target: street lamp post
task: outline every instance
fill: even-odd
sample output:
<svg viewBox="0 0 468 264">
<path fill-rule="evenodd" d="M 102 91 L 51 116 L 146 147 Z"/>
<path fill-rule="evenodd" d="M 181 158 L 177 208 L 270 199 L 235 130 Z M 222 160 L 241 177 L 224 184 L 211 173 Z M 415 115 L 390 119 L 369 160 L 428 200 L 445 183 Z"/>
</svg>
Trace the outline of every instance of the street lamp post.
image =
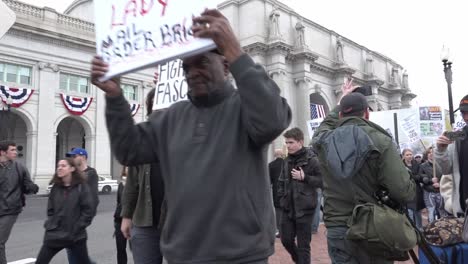
<svg viewBox="0 0 468 264">
<path fill-rule="evenodd" d="M 449 109 L 450 125 L 453 125 L 455 122 L 453 105 L 452 92 L 452 86 L 451 88 L 452 82 L 452 63 L 449 58 L 450 54 L 449 55 L 449 50 L 444 47 L 443 47 L 442 51 L 441 58 L 443 64 L 446 82 L 447 82 L 448 95 L 449 105 Z"/>
</svg>

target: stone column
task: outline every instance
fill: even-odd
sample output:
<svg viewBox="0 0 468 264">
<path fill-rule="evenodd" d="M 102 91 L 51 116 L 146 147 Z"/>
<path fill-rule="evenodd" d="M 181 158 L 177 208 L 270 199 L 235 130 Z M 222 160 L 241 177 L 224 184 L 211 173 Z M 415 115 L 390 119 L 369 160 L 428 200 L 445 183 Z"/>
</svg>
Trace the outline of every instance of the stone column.
<svg viewBox="0 0 468 264">
<path fill-rule="evenodd" d="M 96 102 L 96 123 L 95 121 L 96 130 L 95 135 L 90 136 L 89 140 L 90 140 L 93 156 L 93 163 L 99 175 L 105 177 L 111 177 L 111 156 L 110 143 L 106 125 L 105 116 L 105 98 L 103 92 L 95 88 L 96 96 L 95 94 Z"/>
<path fill-rule="evenodd" d="M 37 152 L 31 151 L 37 149 L 37 138 L 38 134 L 37 131 L 29 131 L 26 133 L 27 139 L 27 143 L 26 150 L 27 148 L 26 155 L 26 160 L 28 165 L 29 163 L 30 167 L 30 173 L 33 181 L 35 180 L 37 159 Z"/>
<path fill-rule="evenodd" d="M 296 78 L 294 81 L 297 87 L 296 98 L 296 108 L 295 110 L 296 114 L 297 126 L 303 131 L 304 135 L 304 145 L 308 145 L 311 135 L 309 135 L 307 125 L 307 121 L 310 120 L 311 113 L 310 110 L 310 99 L 309 90 L 312 80 L 306 77 L 302 77 L 300 78 Z"/>
<path fill-rule="evenodd" d="M 55 64 L 43 62 L 38 62 L 38 69 L 39 87 L 37 88 L 39 93 L 38 111 L 37 115 L 38 117 L 37 136 L 31 135 L 37 142 L 37 147 L 31 149 L 38 151 L 34 154 L 36 157 L 36 167 L 31 168 L 31 170 L 36 172 L 36 181 L 40 187 L 40 192 L 44 193 L 49 181 L 55 172 L 56 132 L 54 129 L 54 122 L 57 117 L 55 107 L 55 87 L 58 87 L 59 83 L 59 67 Z"/>
<path fill-rule="evenodd" d="M 290 93 L 290 89 L 288 89 L 288 87 L 285 82 L 285 76 L 286 74 L 284 70 L 280 69 L 275 69 L 277 70 L 271 70 L 269 73 L 270 77 L 274 80 L 279 87 L 281 91 L 281 96 L 285 98 L 288 102 L 291 107 L 292 97 Z M 278 138 L 273 141 L 273 152 L 275 148 L 276 149 L 283 148 L 284 143 L 284 139 L 281 134 Z M 293 108 L 292 111 L 294 111 Z M 294 119 L 294 114 L 293 117 Z"/>
</svg>

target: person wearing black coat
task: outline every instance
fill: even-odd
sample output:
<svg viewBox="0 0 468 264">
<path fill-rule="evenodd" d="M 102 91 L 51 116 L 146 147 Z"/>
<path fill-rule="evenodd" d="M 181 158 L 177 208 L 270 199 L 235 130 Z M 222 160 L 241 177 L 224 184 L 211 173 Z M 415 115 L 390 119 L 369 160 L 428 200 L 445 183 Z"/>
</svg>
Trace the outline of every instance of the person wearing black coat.
<svg viewBox="0 0 468 264">
<path fill-rule="evenodd" d="M 121 214 L 122 208 L 122 198 L 126 180 L 127 171 L 127 167 L 124 167 L 122 174 L 122 181 L 119 183 L 116 198 L 117 203 L 116 204 L 116 208 L 114 214 L 114 236 L 116 241 L 117 257 L 117 264 L 127 264 L 128 259 L 126 250 L 127 244 L 127 240 L 121 230 L 122 218 Z"/>
<path fill-rule="evenodd" d="M 44 224 L 45 230 L 44 240 L 35 264 L 47 264 L 61 250 L 68 247 L 77 257 L 78 263 L 83 264 L 90 264 L 86 243 L 87 239 L 86 227 L 90 225 L 93 217 L 94 209 L 93 202 L 91 198 L 89 186 L 86 184 L 82 174 L 78 169 L 72 158 L 67 158 L 59 161 L 57 165 L 57 170 L 52 179 L 53 185 L 48 199 L 47 214 L 47 219 Z"/>
<path fill-rule="evenodd" d="M 276 236 L 279 237 L 280 227 L 281 211 L 278 194 L 278 180 L 281 172 L 283 168 L 284 158 L 284 153 L 282 149 L 276 149 L 274 155 L 276 159 L 269 163 L 269 171 L 270 179 L 272 186 L 272 192 L 274 207 L 275 207 L 276 225 L 277 227 Z"/>
<path fill-rule="evenodd" d="M 284 133 L 285 140 L 288 150 L 288 157 L 285 159 L 283 169 L 278 181 L 278 195 L 280 199 L 280 204 L 283 211 L 281 218 L 281 241 L 295 263 L 302 264 L 310 264 L 310 245 L 312 237 L 312 224 L 313 218 L 317 204 L 317 188 L 322 188 L 322 178 L 317 157 L 314 153 L 303 146 L 304 136 L 302 131 L 298 128 L 292 128 Z"/>
<path fill-rule="evenodd" d="M 419 173 L 424 191 L 424 200 L 426 207 L 428 211 L 428 222 L 430 223 L 437 218 L 444 217 L 448 215 L 444 208 L 444 202 L 442 197 L 440 193 L 440 185 L 439 185 L 442 174 L 441 170 L 436 166 L 435 169 L 435 174 L 434 176 L 433 153 L 434 147 L 429 147 L 424 154 L 424 158 L 425 162 L 420 165 Z"/>
<path fill-rule="evenodd" d="M 420 164 L 413 159 L 413 153 L 411 149 L 404 149 L 402 153 L 403 163 L 407 168 L 411 175 L 411 176 L 416 183 L 416 194 L 415 199 L 407 204 L 408 212 L 410 217 L 414 222 L 418 229 L 422 230 L 422 217 L 421 210 L 425 208 L 424 197 L 421 178 L 419 176 Z"/>
</svg>

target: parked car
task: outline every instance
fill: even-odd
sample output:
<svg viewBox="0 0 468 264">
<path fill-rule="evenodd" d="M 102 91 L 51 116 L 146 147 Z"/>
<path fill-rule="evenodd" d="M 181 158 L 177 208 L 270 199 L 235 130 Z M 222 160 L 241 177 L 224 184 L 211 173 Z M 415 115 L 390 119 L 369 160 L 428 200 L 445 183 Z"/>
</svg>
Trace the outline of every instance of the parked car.
<svg viewBox="0 0 468 264">
<path fill-rule="evenodd" d="M 116 180 L 111 179 L 103 177 L 99 177 L 98 186 L 98 190 L 104 194 L 107 194 L 112 192 L 116 192 L 118 188 L 118 181 Z"/>
<path fill-rule="evenodd" d="M 116 192 L 118 188 L 118 181 L 116 180 L 111 179 L 103 177 L 99 177 L 98 184 L 98 191 L 104 194 L 108 194 L 112 192 Z M 47 194 L 49 194 L 53 185 L 49 185 L 47 189 Z"/>
</svg>

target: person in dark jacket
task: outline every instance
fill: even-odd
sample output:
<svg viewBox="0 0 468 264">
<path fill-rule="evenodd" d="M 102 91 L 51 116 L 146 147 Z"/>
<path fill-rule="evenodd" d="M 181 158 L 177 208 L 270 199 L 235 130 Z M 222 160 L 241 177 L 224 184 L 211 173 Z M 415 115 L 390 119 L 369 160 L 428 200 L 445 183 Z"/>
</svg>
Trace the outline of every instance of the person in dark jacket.
<svg viewBox="0 0 468 264">
<path fill-rule="evenodd" d="M 270 180 L 272 185 L 272 189 L 273 201 L 275 209 L 276 223 L 277 230 L 276 231 L 276 237 L 279 237 L 280 233 L 280 226 L 281 214 L 282 210 L 281 210 L 279 201 L 278 192 L 278 180 L 280 175 L 283 168 L 284 157 L 284 153 L 282 149 L 276 149 L 274 153 L 275 160 L 269 163 L 269 170 Z"/>
<path fill-rule="evenodd" d="M 310 245 L 312 234 L 312 224 L 313 218 L 317 204 L 317 194 L 316 189 L 322 187 L 322 180 L 317 157 L 304 147 L 304 133 L 298 128 L 292 128 L 284 133 L 285 140 L 288 150 L 288 155 L 284 162 L 283 169 L 278 181 L 278 196 L 280 199 L 280 204 L 283 211 L 281 219 L 281 242 L 289 253 L 295 263 L 306 264 L 310 264 Z"/>
<path fill-rule="evenodd" d="M 118 78 L 102 82 L 98 80 L 108 72 L 108 66 L 98 55 L 92 60 L 91 81 L 106 93 L 106 120 L 112 148 L 119 162 L 125 165 L 132 166 L 160 161 L 164 185 L 167 211 L 161 237 L 161 250 L 168 263 L 225 263 L 268 263 L 268 257 L 274 253 L 275 221 L 270 182 L 267 169 L 267 146 L 287 128 L 291 120 L 291 111 L 285 99 L 280 96 L 280 89 L 260 64 L 255 64 L 251 57 L 244 53 L 227 19 L 217 10 L 205 10 L 200 17 L 193 18 L 193 37 L 212 38 L 218 49 L 183 59 L 183 67 L 188 86 L 188 101 L 177 102 L 163 112 L 151 115 L 148 121 L 135 125 L 128 104 L 123 95 Z M 230 71 L 237 85 L 236 90 L 227 77 Z"/>
<path fill-rule="evenodd" d="M 86 149 L 80 148 L 73 148 L 70 152 L 66 153 L 66 157 L 72 157 L 79 170 L 83 172 L 86 182 L 90 189 L 90 193 L 93 204 L 93 219 L 97 213 L 97 209 L 99 202 L 98 189 L 98 185 L 99 177 L 97 173 L 96 169 L 95 169 L 88 165 L 88 153 Z M 73 255 L 71 250 L 67 248 L 66 250 L 69 264 L 82 264 L 77 262 L 77 258 Z M 90 260 L 90 262 L 94 264 L 94 261 Z"/>
<path fill-rule="evenodd" d="M 161 209 L 164 196 L 164 189 L 159 162 L 154 163 L 131 167 L 129 167 L 128 174 L 128 180 L 123 193 L 122 202 L 122 221 L 121 230 L 125 238 L 130 239 L 132 245 L 134 264 L 162 264 L 162 255 L 160 249 L 160 227 Z M 155 87 L 147 95 L 146 101 L 147 117 L 152 113 L 153 102 L 155 91 Z"/>
<path fill-rule="evenodd" d="M 420 165 L 418 176 L 422 185 L 424 193 L 424 199 L 425 205 L 428 211 L 428 222 L 430 223 L 437 218 L 439 218 L 447 216 L 447 213 L 444 209 L 444 205 L 442 197 L 440 193 L 440 180 L 442 175 L 441 171 L 439 167 L 433 165 L 433 147 L 429 147 L 424 153 L 423 158 L 427 161 Z"/>
<path fill-rule="evenodd" d="M 93 203 L 91 199 L 89 186 L 85 184 L 85 180 L 82 173 L 71 158 L 66 158 L 58 162 L 57 166 L 57 170 L 52 179 L 53 185 L 48 198 L 47 215 L 47 219 L 44 224 L 45 232 L 43 243 L 35 263 L 38 264 L 47 264 L 60 251 L 65 248 L 69 248 L 72 253 L 80 264 L 86 264 L 90 263 L 86 244 L 87 238 L 86 228 L 90 225 L 93 217 Z"/>
<path fill-rule="evenodd" d="M 0 141 L 0 202 L 0 228 L 0 264 L 5 264 L 7 263 L 5 251 L 5 245 L 8 239 L 14 224 L 15 223 L 25 204 L 25 194 L 37 193 L 39 188 L 36 184 L 33 183 L 27 169 L 20 163 L 16 161 L 17 155 L 16 144 L 12 141 Z"/>
<path fill-rule="evenodd" d="M 116 241 L 117 259 L 117 264 L 127 264 L 128 259 L 126 249 L 127 245 L 127 241 L 121 230 L 122 216 L 121 218 L 122 204 L 122 199 L 125 183 L 126 185 L 127 171 L 127 167 L 123 167 L 121 178 L 121 182 L 119 183 L 116 198 L 116 208 L 114 214 L 114 236 Z"/>
<path fill-rule="evenodd" d="M 410 149 L 404 149 L 402 152 L 402 159 L 403 163 L 410 173 L 412 177 L 416 184 L 416 195 L 413 201 L 407 203 L 408 213 L 410 217 L 413 221 L 418 229 L 422 230 L 422 211 L 425 207 L 423 190 L 421 185 L 423 184 L 420 177 L 419 178 L 420 164 L 413 159 L 413 151 Z"/>
</svg>

